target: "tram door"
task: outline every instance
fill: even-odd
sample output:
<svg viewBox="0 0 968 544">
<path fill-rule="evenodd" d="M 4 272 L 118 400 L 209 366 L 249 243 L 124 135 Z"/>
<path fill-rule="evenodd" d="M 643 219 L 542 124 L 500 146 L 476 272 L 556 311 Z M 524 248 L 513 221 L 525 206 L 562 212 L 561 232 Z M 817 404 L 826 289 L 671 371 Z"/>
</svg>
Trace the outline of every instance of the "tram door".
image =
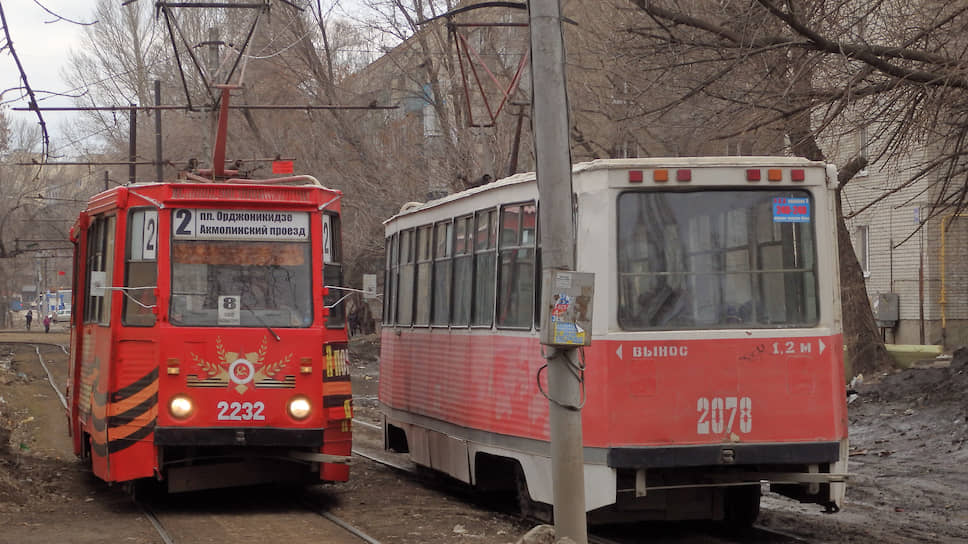
<svg viewBox="0 0 968 544">
<path fill-rule="evenodd" d="M 80 233 L 85 239 L 85 250 L 82 256 L 83 261 L 75 265 L 79 267 L 83 266 L 85 280 L 80 298 L 77 333 L 81 365 L 80 373 L 81 381 L 78 393 L 78 410 L 89 436 L 93 470 L 96 475 L 104 479 L 109 478 L 108 448 L 107 402 L 111 376 L 110 369 L 112 342 L 111 317 L 111 303 L 117 220 L 116 214 L 91 216 L 86 232 Z"/>
</svg>

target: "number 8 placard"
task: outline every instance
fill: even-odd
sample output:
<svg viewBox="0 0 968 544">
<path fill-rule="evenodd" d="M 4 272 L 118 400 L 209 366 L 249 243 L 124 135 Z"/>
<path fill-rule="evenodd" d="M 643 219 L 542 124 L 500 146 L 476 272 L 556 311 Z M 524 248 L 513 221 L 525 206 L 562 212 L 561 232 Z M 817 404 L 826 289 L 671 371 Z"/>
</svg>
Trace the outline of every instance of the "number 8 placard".
<svg viewBox="0 0 968 544">
<path fill-rule="evenodd" d="M 218 325 L 240 325 L 240 313 L 239 309 L 240 303 L 240 295 L 233 295 L 229 296 L 218 296 L 218 314 L 217 319 Z"/>
</svg>

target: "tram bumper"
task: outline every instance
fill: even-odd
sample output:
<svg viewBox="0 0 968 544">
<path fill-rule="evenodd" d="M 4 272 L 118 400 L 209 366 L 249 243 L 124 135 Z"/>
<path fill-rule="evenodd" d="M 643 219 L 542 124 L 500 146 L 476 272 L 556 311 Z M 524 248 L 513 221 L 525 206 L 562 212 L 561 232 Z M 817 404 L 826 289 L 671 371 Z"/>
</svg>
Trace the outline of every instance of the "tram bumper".
<svg viewBox="0 0 968 544">
<path fill-rule="evenodd" d="M 846 472 L 846 440 L 839 441 L 746 444 L 732 443 L 697 445 L 646 447 L 624 447 L 610 448 L 607 452 L 607 465 L 625 475 L 624 480 L 632 485 L 627 487 L 637 497 L 644 497 L 651 492 L 681 489 L 732 486 L 768 482 L 771 490 L 804 503 L 813 503 L 825 506 L 829 512 L 840 509 L 848 476 Z"/>
<path fill-rule="evenodd" d="M 166 479 L 169 493 L 276 482 L 307 483 L 319 482 L 320 467 L 347 463 L 349 457 L 322 453 L 325 429 L 319 428 L 287 429 L 283 428 L 248 427 L 189 428 L 177 427 L 157 427 L 154 442 L 159 451 L 159 460 L 162 468 L 159 477 Z"/>
<path fill-rule="evenodd" d="M 837 462 L 840 455 L 840 443 L 836 441 L 823 442 L 765 444 L 721 444 L 654 447 L 618 447 L 609 449 L 607 455 L 608 466 L 618 469 L 629 468 L 656 468 L 718 466 L 816 464 Z"/>
<path fill-rule="evenodd" d="M 251 446 L 320 448 L 324 442 L 324 428 L 302 429 L 291 429 L 256 427 L 222 427 L 210 428 L 156 427 L 154 433 L 156 446 L 194 446 L 198 447 L 219 446 Z"/>
</svg>

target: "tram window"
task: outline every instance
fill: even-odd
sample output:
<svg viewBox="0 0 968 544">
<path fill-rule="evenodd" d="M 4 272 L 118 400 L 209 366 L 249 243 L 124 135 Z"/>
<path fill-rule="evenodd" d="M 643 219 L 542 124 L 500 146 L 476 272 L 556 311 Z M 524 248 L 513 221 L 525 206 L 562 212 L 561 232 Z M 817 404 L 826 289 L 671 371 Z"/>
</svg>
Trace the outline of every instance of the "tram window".
<svg viewBox="0 0 968 544">
<path fill-rule="evenodd" d="M 451 264 L 453 237 L 453 223 L 449 221 L 435 224 L 434 250 L 433 295 L 432 324 L 437 325 L 447 325 L 449 321 L 451 290 Z"/>
<path fill-rule="evenodd" d="M 533 202 L 504 206 L 501 211 L 500 226 L 501 230 L 499 256 L 499 275 L 496 324 L 500 327 L 517 328 L 531 328 L 535 289 L 535 245 L 536 209 Z"/>
<path fill-rule="evenodd" d="M 394 324 L 396 320 L 397 294 L 397 282 L 399 270 L 398 251 L 398 235 L 394 234 L 386 239 L 387 246 L 385 250 L 387 261 L 384 281 L 385 289 L 384 312 L 384 324 Z"/>
<path fill-rule="evenodd" d="M 324 298 L 324 305 L 329 308 L 327 316 L 326 325 L 329 328 L 340 328 L 344 327 L 346 322 L 345 313 L 345 293 L 338 289 L 330 289 L 328 293 Z M 342 286 L 343 280 L 342 266 L 337 264 L 326 264 L 323 270 L 323 277 L 324 285 L 335 286 Z"/>
<path fill-rule="evenodd" d="M 158 211 L 153 209 L 137 209 L 130 211 L 128 217 L 125 271 L 125 286 L 122 322 L 125 326 L 154 326 L 156 318 L 152 308 L 156 303 L 155 289 L 157 284 Z"/>
<path fill-rule="evenodd" d="M 85 298 L 87 303 L 85 307 L 84 318 L 85 323 L 98 323 L 102 325 L 110 325 L 110 308 L 113 262 L 113 256 L 116 218 L 114 216 L 106 217 L 101 216 L 93 219 L 87 233 L 87 280 Z"/>
<path fill-rule="evenodd" d="M 339 215 L 323 214 L 323 259 L 324 263 L 323 274 L 323 285 L 335 287 L 343 287 L 343 280 L 341 242 L 341 225 Z M 329 308 L 325 325 L 329 328 L 343 328 L 346 322 L 344 298 L 345 294 L 341 289 L 331 288 L 324 298 L 324 305 Z"/>
<path fill-rule="evenodd" d="M 497 231 L 496 210 L 483 210 L 476 213 L 476 218 L 474 239 L 475 251 L 475 264 L 473 310 L 472 326 L 490 326 L 493 321 L 496 264 L 495 259 Z"/>
<path fill-rule="evenodd" d="M 620 195 L 618 202 L 618 270 L 619 282 L 618 323 L 627 330 L 743 327 L 753 328 L 805 326 L 815 324 L 818 318 L 814 239 L 810 213 L 796 217 L 794 221 L 774 209 L 777 199 L 801 199 L 809 210 L 810 195 L 807 191 L 743 190 L 707 192 L 627 192 Z"/>
<path fill-rule="evenodd" d="M 173 240 L 171 253 L 172 265 L 170 317 L 171 324 L 183 326 L 307 327 L 312 323 L 311 254 L 309 242 L 222 241 L 212 240 Z M 226 303 L 234 304 L 236 300 L 240 311 L 236 312 L 223 312 Z"/>
<path fill-rule="evenodd" d="M 473 215 L 456 218 L 455 232 L 454 269 L 453 312 L 451 324 L 457 326 L 465 326 L 469 325 L 473 288 L 473 245 L 472 241 L 473 231 Z"/>
<path fill-rule="evenodd" d="M 414 324 L 424 326 L 429 325 L 431 312 L 432 250 L 433 225 L 427 225 L 416 229 L 416 294 L 415 307 L 416 305 Z"/>
<path fill-rule="evenodd" d="M 414 250 L 414 230 L 401 231 L 399 252 L 400 258 L 400 271 L 399 269 L 397 324 L 405 326 L 411 326 L 413 321 L 414 285 L 414 269 L 415 265 Z"/>
</svg>

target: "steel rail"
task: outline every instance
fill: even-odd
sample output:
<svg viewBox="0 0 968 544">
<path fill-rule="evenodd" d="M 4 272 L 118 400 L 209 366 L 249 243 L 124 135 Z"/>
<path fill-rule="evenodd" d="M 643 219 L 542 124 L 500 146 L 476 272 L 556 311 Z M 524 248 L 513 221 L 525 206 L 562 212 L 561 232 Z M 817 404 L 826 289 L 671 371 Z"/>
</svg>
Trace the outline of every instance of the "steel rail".
<svg viewBox="0 0 968 544">
<path fill-rule="evenodd" d="M 363 426 L 382 431 L 383 430 L 382 426 L 371 423 L 355 418 L 352 419 L 353 424 L 361 425 Z"/>
<path fill-rule="evenodd" d="M 31 343 L 34 348 L 41 365 L 46 373 L 48 382 L 54 390 L 65 409 L 68 409 L 67 401 L 65 397 L 57 387 L 52 374 L 49 368 L 41 355 L 39 346 Z M 51 343 L 46 345 L 52 345 Z M 63 350 L 63 346 L 61 346 Z"/>
<path fill-rule="evenodd" d="M 326 511 L 320 510 L 319 507 L 311 503 L 307 498 L 303 498 L 303 505 L 314 513 L 324 518 L 369 544 L 382 544 L 380 541 L 368 535 L 356 527 L 340 518 Z"/>
<path fill-rule="evenodd" d="M 159 519 L 150 508 L 143 503 L 137 500 L 133 500 L 137 504 L 160 536 L 164 544 L 176 544 L 176 541 L 173 539 Z"/>
<path fill-rule="evenodd" d="M 355 448 L 351 450 L 353 454 L 389 467 L 412 474 L 416 473 L 414 469 L 403 465 L 398 464 L 388 460 L 382 459 L 366 453 L 358 449 Z"/>
<path fill-rule="evenodd" d="M 785 531 L 765 527 L 761 525 L 755 524 L 751 527 L 757 531 L 758 531 L 782 537 L 789 539 L 793 541 L 808 544 L 815 542 L 801 536 Z"/>
</svg>

